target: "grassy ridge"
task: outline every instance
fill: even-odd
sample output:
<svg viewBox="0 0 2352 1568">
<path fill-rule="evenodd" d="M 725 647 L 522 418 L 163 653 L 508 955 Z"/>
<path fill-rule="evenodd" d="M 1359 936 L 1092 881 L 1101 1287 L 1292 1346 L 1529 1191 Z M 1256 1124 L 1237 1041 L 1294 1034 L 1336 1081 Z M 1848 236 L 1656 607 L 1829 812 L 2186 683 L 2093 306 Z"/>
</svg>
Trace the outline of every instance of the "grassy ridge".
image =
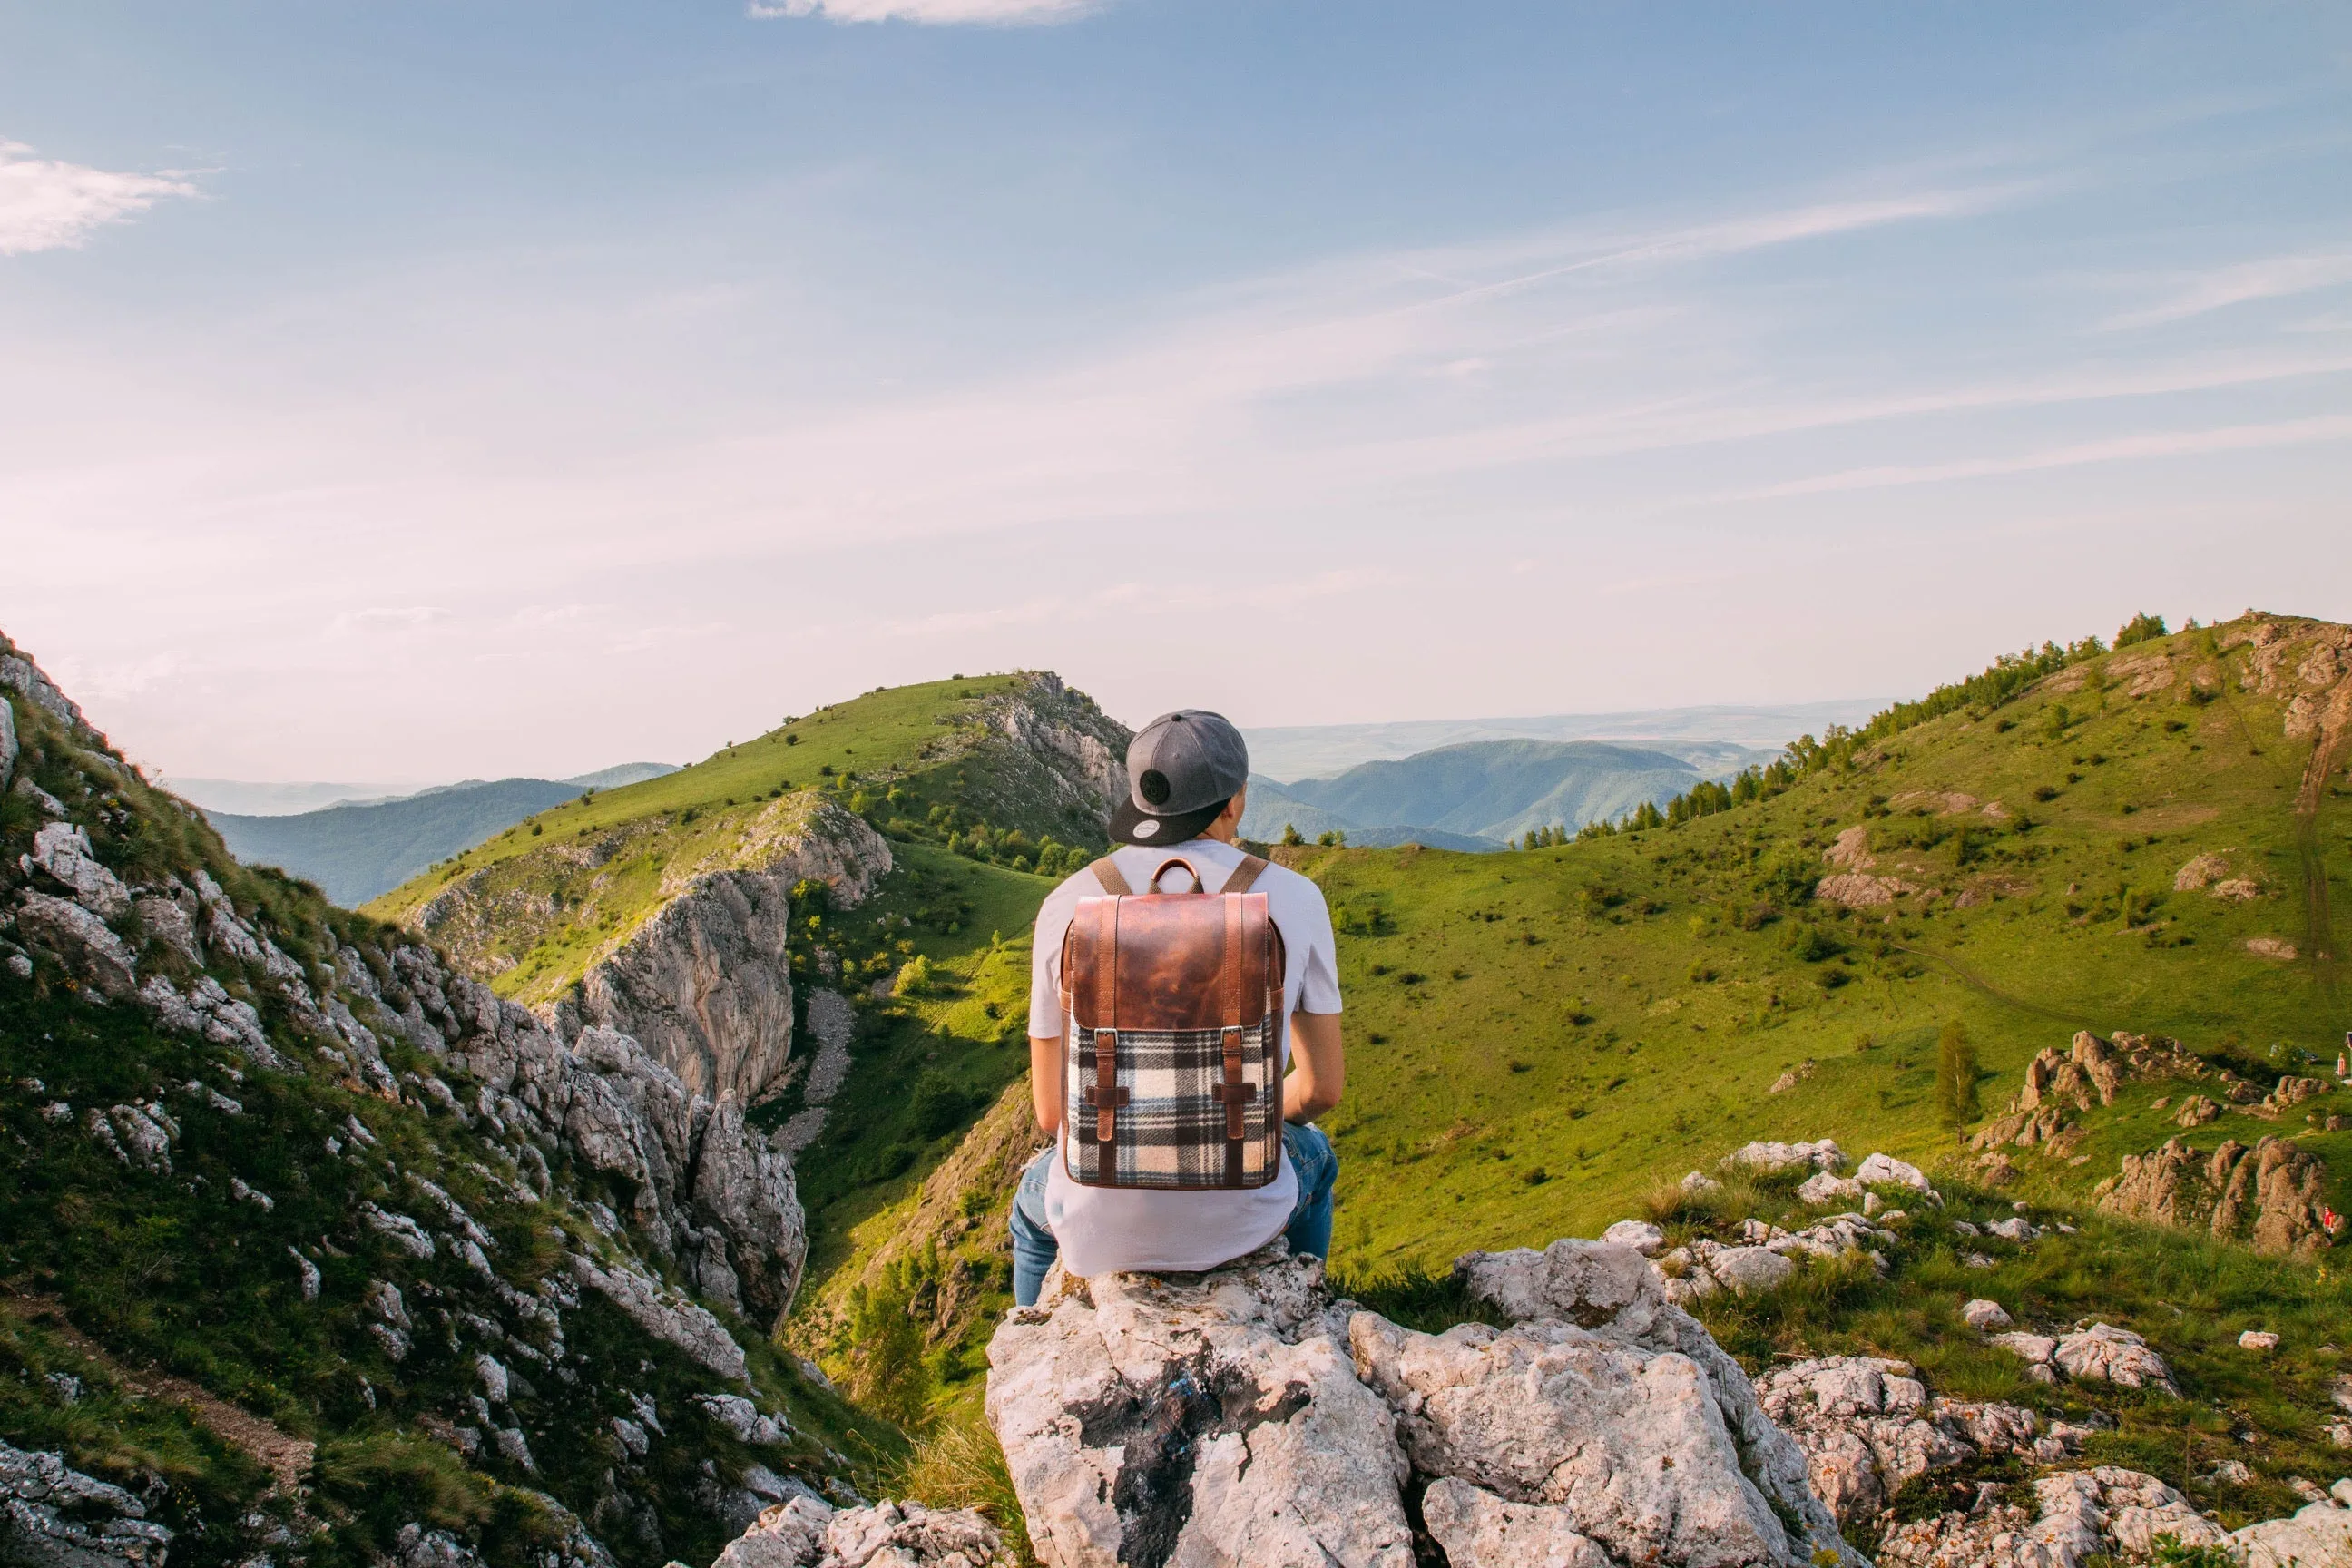
<svg viewBox="0 0 2352 1568">
<path fill-rule="evenodd" d="M 662 778 L 589 795 L 528 819 L 367 905 L 371 916 L 426 930 L 460 965 L 506 995 L 533 1006 L 554 1003 L 699 876 L 767 863 L 777 844 L 794 836 L 818 799 L 830 801 L 902 837 L 951 839 L 953 829 L 984 827 L 990 850 L 1006 841 L 1034 856 L 1044 847 L 1102 842 L 1098 816 L 1039 790 L 1040 762 L 991 728 L 991 718 L 1010 703 L 1040 703 L 1092 713 L 1088 700 L 1045 691 L 1034 675 L 1003 675 L 879 689 L 821 710 Z"/>
</svg>

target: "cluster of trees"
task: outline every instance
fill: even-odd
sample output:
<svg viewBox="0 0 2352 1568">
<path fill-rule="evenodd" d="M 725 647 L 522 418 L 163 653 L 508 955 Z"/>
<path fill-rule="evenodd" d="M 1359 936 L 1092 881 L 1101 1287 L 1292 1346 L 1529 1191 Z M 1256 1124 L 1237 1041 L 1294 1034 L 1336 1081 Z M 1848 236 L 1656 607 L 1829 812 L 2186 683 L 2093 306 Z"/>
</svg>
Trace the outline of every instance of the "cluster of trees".
<svg viewBox="0 0 2352 1568">
<path fill-rule="evenodd" d="M 1346 837 L 1344 830 L 1327 830 L 1318 835 L 1314 842 L 1317 847 L 1345 847 Z M 1286 823 L 1279 842 L 1286 847 L 1302 847 L 1307 842 L 1294 824 Z"/>
<path fill-rule="evenodd" d="M 902 815 L 891 816 L 877 825 L 890 837 L 940 843 L 952 853 L 1013 870 L 1061 878 L 1085 867 L 1098 852 L 1081 846 L 1062 844 L 1049 834 L 1034 840 L 1020 828 L 1001 828 L 971 818 L 960 805 L 934 805 L 920 821 Z M 904 805 L 909 797 L 894 785 L 886 798 L 889 805 Z M 856 810 L 862 794 L 850 802 Z"/>
</svg>

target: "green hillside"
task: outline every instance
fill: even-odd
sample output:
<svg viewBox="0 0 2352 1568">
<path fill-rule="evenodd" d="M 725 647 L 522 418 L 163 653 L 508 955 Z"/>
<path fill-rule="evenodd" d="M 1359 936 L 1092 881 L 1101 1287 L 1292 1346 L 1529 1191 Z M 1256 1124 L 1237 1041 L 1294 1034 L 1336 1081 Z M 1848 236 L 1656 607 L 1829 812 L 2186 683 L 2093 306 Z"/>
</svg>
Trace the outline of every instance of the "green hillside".
<svg viewBox="0 0 2352 1568">
<path fill-rule="evenodd" d="M 1339 919 L 1351 1046 L 1349 1099 L 1330 1125 L 1346 1157 L 1340 1242 L 1359 1260 L 1438 1263 L 1463 1249 L 1587 1233 L 1626 1212 L 1644 1189 L 1751 1137 L 1825 1137 L 1928 1163 L 1959 1151 L 1937 1108 L 1937 1033 L 1961 1023 L 1982 1067 L 1975 1100 L 1989 1111 L 2015 1090 L 2025 1061 L 2081 1028 L 2162 1035 L 2274 1075 L 2335 1058 L 2349 1025 L 2328 910 L 2352 892 L 2344 760 L 2343 632 L 2322 623 L 2265 619 L 2046 659 L 2038 681 L 1988 681 L 1939 713 L 1797 753 L 1755 800 L 1680 824 L 1496 858 L 1417 851 L 1285 850 L 1323 886 Z M 2352 1168 L 2352 1136 L 2231 1116 L 2200 1133 L 2204 1143 L 2286 1131 L 2344 1171 Z M 2160 1141 L 2152 1117 L 2103 1134 L 2080 1184 L 2114 1172 L 2113 1153 Z M 2174 889 L 2199 856 L 2218 856 L 2231 874 L 2202 889 Z M 1841 874 L 1874 879 L 1849 894 L 1891 901 L 1849 908 L 1822 895 Z M 1853 873 L 1825 857 L 1864 844 L 1873 865 Z M 2215 895 L 2232 877 L 2253 884 L 2249 898 Z M 2350 1109 L 2332 1094 L 2312 1114 Z"/>
</svg>

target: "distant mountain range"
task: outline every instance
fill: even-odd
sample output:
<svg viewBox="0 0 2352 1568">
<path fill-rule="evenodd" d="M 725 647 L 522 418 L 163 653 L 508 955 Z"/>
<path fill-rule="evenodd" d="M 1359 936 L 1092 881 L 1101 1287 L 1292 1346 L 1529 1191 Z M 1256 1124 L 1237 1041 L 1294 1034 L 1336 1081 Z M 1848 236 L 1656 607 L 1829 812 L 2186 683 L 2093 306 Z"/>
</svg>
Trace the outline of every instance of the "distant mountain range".
<svg viewBox="0 0 2352 1568">
<path fill-rule="evenodd" d="M 198 802 L 234 855 L 245 863 L 273 866 L 317 884 L 335 904 L 354 908 L 449 856 L 482 842 L 518 821 L 595 789 L 614 788 L 678 771 L 669 763 L 626 763 L 562 781 L 526 778 L 460 782 L 388 799 L 344 802 L 326 808 L 283 815 L 236 814 Z M 234 781 L 207 781 L 236 790 L 336 788 L 332 785 L 251 785 Z"/>
<path fill-rule="evenodd" d="M 406 781 L 338 782 L 323 781 L 258 781 L 169 776 L 155 781 L 205 812 L 257 816 L 292 816 L 346 805 L 374 805 L 438 792 L 476 787 L 491 781 L 471 778 L 446 783 Z M 677 771 L 673 763 L 629 763 L 557 781 L 593 789 L 616 788 Z"/>
<path fill-rule="evenodd" d="M 1514 739 L 1561 742 L 1602 741 L 1667 753 L 1712 776 L 1724 776 L 1773 755 L 1801 733 L 1819 735 L 1829 724 L 1858 725 L 1886 706 L 1886 700 L 1857 699 L 1778 706 L 1708 706 L 1583 714 L 1255 728 L 1244 731 L 1254 771 L 1274 780 L 1328 779 L 1365 762 L 1399 759 L 1465 742 Z"/>
<path fill-rule="evenodd" d="M 1366 762 L 1332 778 L 1282 782 L 1254 774 L 1242 829 L 1250 837 L 1277 840 L 1287 826 L 1312 839 L 1328 831 L 1344 831 L 1350 845 L 1379 847 L 1412 841 L 1448 849 L 1501 848 L 1530 830 L 1557 826 L 1572 831 L 1593 820 L 1617 820 L 1648 801 L 1662 803 L 1711 773 L 1666 752 L 1598 742 L 1495 740 L 1440 747 L 1398 760 Z"/>
</svg>

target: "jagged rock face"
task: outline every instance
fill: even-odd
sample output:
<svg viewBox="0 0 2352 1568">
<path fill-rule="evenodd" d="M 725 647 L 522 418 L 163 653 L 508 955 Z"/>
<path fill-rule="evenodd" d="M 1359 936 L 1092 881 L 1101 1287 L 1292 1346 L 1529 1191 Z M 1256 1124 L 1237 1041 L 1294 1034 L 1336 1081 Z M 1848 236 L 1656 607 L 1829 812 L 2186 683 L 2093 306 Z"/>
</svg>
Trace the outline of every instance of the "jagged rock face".
<svg viewBox="0 0 2352 1568">
<path fill-rule="evenodd" d="M 501 1125 L 514 1125 L 550 1148 L 563 1145 L 591 1168 L 621 1176 L 636 1193 L 634 1218 L 652 1246 L 676 1258 L 706 1295 L 771 1321 L 790 1306 L 805 1251 L 804 1224 L 789 1161 L 768 1148 L 743 1123 L 740 1106 L 698 1096 L 627 1036 L 601 1026 L 583 1029 L 572 1049 L 537 1016 L 473 981 L 452 975 L 428 950 L 409 946 L 396 952 L 397 984 L 373 998 L 415 1044 L 458 1056 L 481 1089 L 477 1110 Z"/>
<path fill-rule="evenodd" d="M 2305 1257 L 2316 1256 L 2333 1247 L 2333 1237 L 2325 1221 L 2326 1167 L 2316 1155 L 2277 1137 L 2264 1136 L 2252 1148 L 2229 1139 L 2209 1154 L 2188 1146 L 2178 1137 L 2147 1154 L 2124 1156 L 2120 1175 L 2103 1184 L 2098 1203 L 2107 1212 L 2182 1228 L 2204 1229 L 2220 1237 L 2248 1240 L 2260 1251 Z"/>
<path fill-rule="evenodd" d="M 865 821 L 828 803 L 794 800 L 768 808 L 774 820 L 753 836 L 756 868 L 695 876 L 656 917 L 586 974 L 577 996 L 557 1014 L 568 1035 L 583 1025 L 603 1026 L 632 1036 L 695 1092 L 717 1100 L 752 1100 L 782 1072 L 793 1045 L 793 991 L 786 950 L 793 886 L 805 879 L 827 883 L 836 907 L 855 908 L 893 867 L 888 846 Z"/>
<path fill-rule="evenodd" d="M 797 1286 L 806 1238 L 789 1163 L 745 1128 L 739 1106 L 698 1094 L 626 1035 L 593 1026 L 581 1031 L 575 1051 L 543 1021 L 450 969 L 421 945 L 394 949 L 383 974 L 352 947 L 313 974 L 261 932 L 204 869 L 130 887 L 95 858 L 83 827 L 62 820 L 42 826 L 19 868 L 29 883 L 14 900 L 14 934 L 101 995 L 137 1003 L 163 1028 L 230 1046 L 262 1070 L 301 1070 L 268 1042 L 256 1005 L 233 992 L 274 998 L 326 1065 L 364 1093 L 398 1096 L 402 1087 L 383 1059 L 382 1039 L 397 1037 L 434 1055 L 457 1058 L 479 1086 L 476 1105 L 456 1109 L 531 1141 L 548 1158 L 572 1154 L 591 1169 L 621 1176 L 635 1192 L 639 1232 L 653 1249 L 677 1260 L 706 1295 L 732 1308 L 772 1318 L 787 1307 Z M 142 1167 L 168 1164 L 168 1149 L 144 1134 L 149 1120 L 119 1107 L 93 1123 L 92 1136 Z M 873 876 L 864 823 L 835 837 L 842 847 L 790 859 L 792 873 Z M 12 690 L 55 693 L 27 659 L 8 654 Z"/>
<path fill-rule="evenodd" d="M 793 995 L 785 950 L 791 917 L 790 876 L 732 873 L 708 879 L 666 907 L 619 951 L 590 970 L 572 1013 L 584 1025 L 604 1026 L 634 1037 L 697 1094 L 741 1100 L 756 1095 L 784 1068 L 793 1040 Z"/>
<path fill-rule="evenodd" d="M 1055 1277 L 1039 1307 L 1013 1314 L 992 1342 L 988 1405 L 1042 1558 L 1051 1568 L 1099 1564 L 1412 1564 L 1404 1496 L 1419 1489 L 1425 1526 L 1454 1564 L 1809 1564 L 1819 1552 L 1857 1563 L 1806 1482 L 1804 1456 L 1764 1415 L 1747 1377 L 1695 1321 L 1667 1303 L 1648 1261 L 1629 1247 L 1564 1240 L 1547 1251 L 1468 1256 L 1458 1268 L 1470 1289 L 1525 1321 L 1507 1330 L 1471 1324 L 1431 1336 L 1329 1299 L 1316 1261 L 1265 1253 L 1202 1277 L 1106 1276 L 1083 1285 Z"/>
<path fill-rule="evenodd" d="M 163 1568 L 173 1532 L 144 1518 L 145 1506 L 131 1492 L 68 1468 L 58 1453 L 24 1452 L 0 1441 L 0 1559 L 18 1568 Z"/>
<path fill-rule="evenodd" d="M 988 730 L 1007 743 L 1012 770 L 997 790 L 1028 797 L 989 802 L 1009 816 L 1034 816 L 1073 814 L 1096 825 L 1130 790 L 1124 758 L 1133 734 L 1082 694 L 1070 691 L 1057 676 L 1046 671 L 1036 676 L 1023 691 L 992 700 L 985 710 Z"/>
</svg>

